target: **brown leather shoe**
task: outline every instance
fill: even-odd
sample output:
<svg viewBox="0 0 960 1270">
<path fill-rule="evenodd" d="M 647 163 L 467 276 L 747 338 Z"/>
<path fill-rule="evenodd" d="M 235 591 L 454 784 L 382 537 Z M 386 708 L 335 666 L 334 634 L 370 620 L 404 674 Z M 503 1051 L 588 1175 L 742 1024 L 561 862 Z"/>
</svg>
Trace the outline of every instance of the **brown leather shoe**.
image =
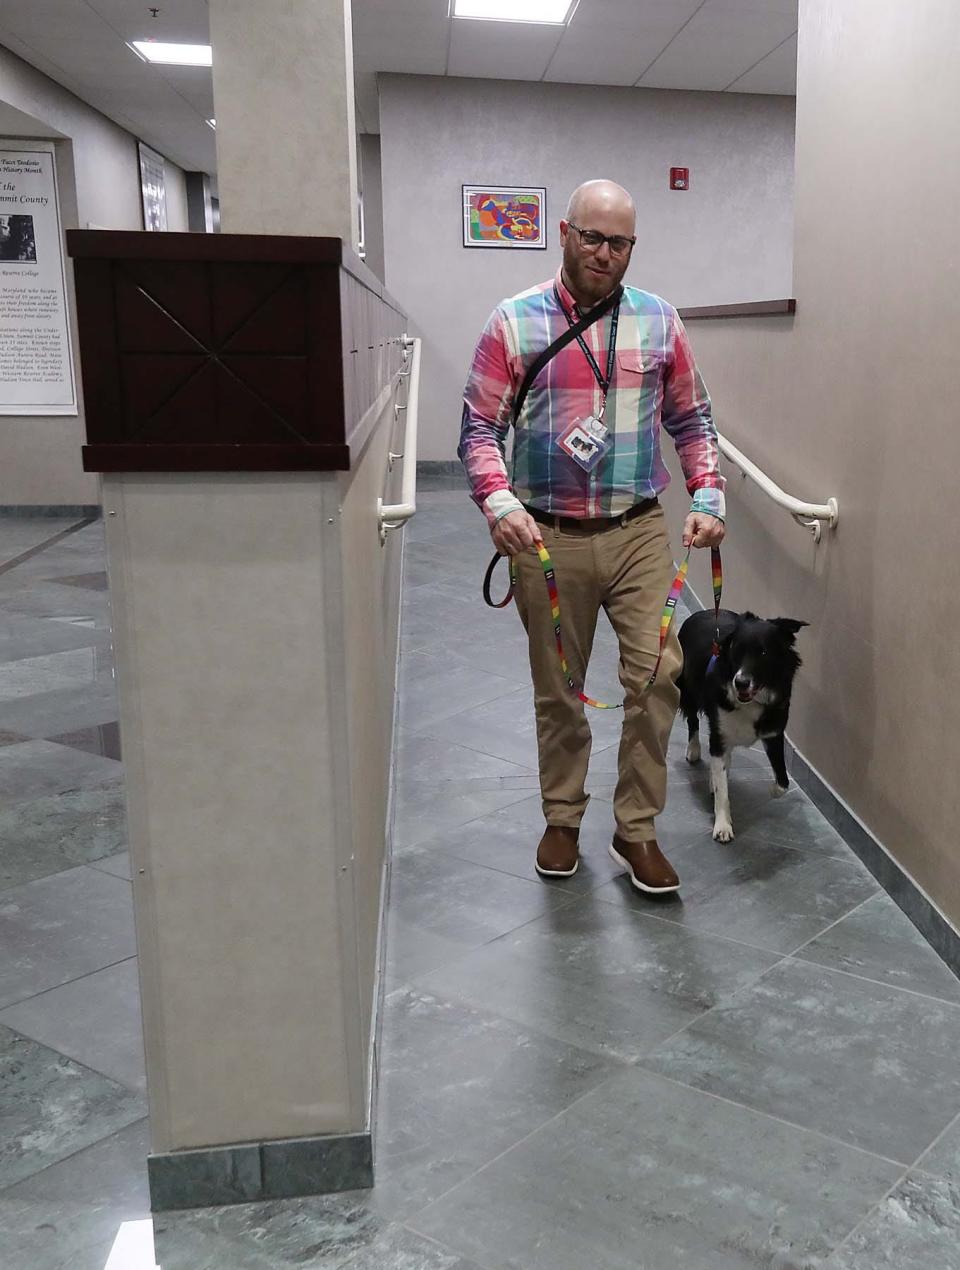
<svg viewBox="0 0 960 1270">
<path fill-rule="evenodd" d="M 579 865 L 578 829 L 548 825 L 538 846 L 535 867 L 540 876 L 557 878 L 568 877 L 576 873 Z"/>
<path fill-rule="evenodd" d="M 629 872 L 632 885 L 640 891 L 651 894 L 666 894 L 679 890 L 680 879 L 660 849 L 655 839 L 636 843 L 628 843 L 615 835 L 609 851 L 612 858 Z"/>
</svg>

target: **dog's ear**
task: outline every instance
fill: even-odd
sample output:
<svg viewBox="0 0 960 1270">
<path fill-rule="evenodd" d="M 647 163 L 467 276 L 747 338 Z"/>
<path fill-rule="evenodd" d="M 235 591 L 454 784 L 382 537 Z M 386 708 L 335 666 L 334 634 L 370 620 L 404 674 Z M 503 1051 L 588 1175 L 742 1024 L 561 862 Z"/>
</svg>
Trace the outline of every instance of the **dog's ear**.
<svg viewBox="0 0 960 1270">
<path fill-rule="evenodd" d="M 748 610 L 742 612 L 739 616 L 742 621 L 752 621 L 759 620 L 756 614 Z"/>
<path fill-rule="evenodd" d="M 772 622 L 791 645 L 795 641 L 796 636 L 800 629 L 809 625 L 809 623 L 803 620 L 784 618 L 774 618 Z"/>
</svg>

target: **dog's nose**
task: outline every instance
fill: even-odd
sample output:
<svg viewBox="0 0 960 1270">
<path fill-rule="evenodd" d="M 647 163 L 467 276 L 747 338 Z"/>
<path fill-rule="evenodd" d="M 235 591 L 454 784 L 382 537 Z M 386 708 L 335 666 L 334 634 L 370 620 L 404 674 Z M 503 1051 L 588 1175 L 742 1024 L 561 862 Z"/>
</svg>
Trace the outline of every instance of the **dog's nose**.
<svg viewBox="0 0 960 1270">
<path fill-rule="evenodd" d="M 736 689 L 742 691 L 749 691 L 752 685 L 752 681 L 750 676 L 744 674 L 741 670 L 735 674 L 733 682 Z"/>
</svg>

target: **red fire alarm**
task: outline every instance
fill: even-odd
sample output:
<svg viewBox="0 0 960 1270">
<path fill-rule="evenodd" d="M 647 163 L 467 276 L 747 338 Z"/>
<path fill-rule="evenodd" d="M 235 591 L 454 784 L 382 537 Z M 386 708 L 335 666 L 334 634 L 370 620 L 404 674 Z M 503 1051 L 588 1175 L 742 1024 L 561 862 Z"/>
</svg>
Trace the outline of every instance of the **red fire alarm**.
<svg viewBox="0 0 960 1270">
<path fill-rule="evenodd" d="M 687 190 L 689 187 L 689 169 L 685 167 L 670 167 L 670 190 Z"/>
</svg>

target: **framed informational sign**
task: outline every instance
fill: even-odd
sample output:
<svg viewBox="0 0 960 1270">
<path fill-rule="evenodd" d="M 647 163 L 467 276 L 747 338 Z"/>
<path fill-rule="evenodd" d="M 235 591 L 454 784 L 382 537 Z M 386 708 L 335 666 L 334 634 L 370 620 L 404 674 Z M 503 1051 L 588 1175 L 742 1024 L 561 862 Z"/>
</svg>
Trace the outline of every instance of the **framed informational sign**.
<svg viewBox="0 0 960 1270">
<path fill-rule="evenodd" d="M 545 249 L 545 189 L 541 187 L 495 186 L 463 185 L 463 246 L 468 247 Z"/>
<path fill-rule="evenodd" d="M 165 169 L 163 157 L 140 141 L 138 145 L 140 169 L 144 229 L 150 231 L 167 231 L 167 217 L 165 187 Z"/>
<path fill-rule="evenodd" d="M 64 270 L 63 240 L 52 143 L 0 141 L 0 415 L 77 415 L 77 399 Z"/>
</svg>

